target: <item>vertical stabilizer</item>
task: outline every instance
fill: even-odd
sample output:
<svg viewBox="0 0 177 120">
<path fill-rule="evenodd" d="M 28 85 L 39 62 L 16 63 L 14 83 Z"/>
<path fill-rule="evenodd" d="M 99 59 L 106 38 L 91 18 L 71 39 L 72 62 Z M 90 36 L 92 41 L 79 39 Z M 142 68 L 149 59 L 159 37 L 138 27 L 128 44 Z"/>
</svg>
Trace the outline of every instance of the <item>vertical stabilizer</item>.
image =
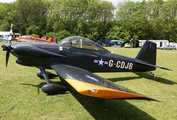
<svg viewBox="0 0 177 120">
<path fill-rule="evenodd" d="M 146 62 L 150 64 L 156 65 L 156 43 L 154 43 L 150 41 L 146 41 L 145 43 L 136 57 L 136 59 L 138 59 Z"/>
<path fill-rule="evenodd" d="M 51 37 L 47 40 L 55 43 L 57 43 L 57 38 L 54 36 Z"/>
</svg>

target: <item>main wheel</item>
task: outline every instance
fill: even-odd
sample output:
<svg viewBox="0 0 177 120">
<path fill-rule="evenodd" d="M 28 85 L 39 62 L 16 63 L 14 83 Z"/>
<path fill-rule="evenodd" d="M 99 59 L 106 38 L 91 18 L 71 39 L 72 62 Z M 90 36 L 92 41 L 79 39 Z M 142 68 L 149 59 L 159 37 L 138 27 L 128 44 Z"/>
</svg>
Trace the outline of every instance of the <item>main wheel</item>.
<svg viewBox="0 0 177 120">
<path fill-rule="evenodd" d="M 63 86 L 57 84 L 51 83 L 52 84 L 47 84 L 43 86 L 42 85 L 42 90 L 43 92 L 48 94 L 49 95 L 54 95 L 66 92 L 67 91 L 69 91 L 69 89 Z"/>
</svg>

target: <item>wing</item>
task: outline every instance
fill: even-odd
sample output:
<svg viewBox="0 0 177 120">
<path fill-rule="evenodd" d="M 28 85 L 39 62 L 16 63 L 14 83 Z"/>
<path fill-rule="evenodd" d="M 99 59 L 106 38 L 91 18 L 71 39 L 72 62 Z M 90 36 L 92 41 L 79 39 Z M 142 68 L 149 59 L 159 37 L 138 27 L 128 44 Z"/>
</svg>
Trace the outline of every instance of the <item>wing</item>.
<svg viewBox="0 0 177 120">
<path fill-rule="evenodd" d="M 140 99 L 151 100 L 155 100 L 150 98 L 149 98 L 134 92 L 128 89 L 113 83 L 108 81 L 107 80 L 92 73 L 91 72 L 84 69 L 63 64 L 55 64 L 50 67 L 54 70 L 63 78 L 78 92 L 85 95 L 94 97 L 112 99 Z"/>
</svg>

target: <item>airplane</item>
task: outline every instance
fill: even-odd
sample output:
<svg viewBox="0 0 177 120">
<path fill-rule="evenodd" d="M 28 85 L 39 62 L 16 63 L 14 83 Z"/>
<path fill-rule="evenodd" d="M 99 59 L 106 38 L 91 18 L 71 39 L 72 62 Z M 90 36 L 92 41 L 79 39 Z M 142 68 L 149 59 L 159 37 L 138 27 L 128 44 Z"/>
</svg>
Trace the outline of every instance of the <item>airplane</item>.
<svg viewBox="0 0 177 120">
<path fill-rule="evenodd" d="M 13 23 L 12 25 L 11 23 L 11 27 L 10 31 L 3 31 L 1 32 L 0 30 L 0 35 L 4 36 L 2 37 L 0 37 L 0 40 L 3 41 L 9 41 L 7 40 L 12 39 L 12 35 L 10 37 L 10 34 L 14 34 L 12 32 Z M 9 36 L 8 37 L 8 35 L 9 35 Z"/>
<path fill-rule="evenodd" d="M 0 41 L 6 41 L 6 38 L 2 37 L 0 37 Z"/>
<path fill-rule="evenodd" d="M 53 36 L 51 37 L 47 40 L 47 36 L 43 36 L 42 38 L 38 38 L 28 35 L 19 37 L 16 38 L 18 42 L 44 42 L 53 43 L 51 42 L 57 43 L 57 41 L 56 37 Z"/>
<path fill-rule="evenodd" d="M 58 75 L 46 71 L 46 69 L 52 69 L 70 85 L 74 89 L 81 94 L 93 97 L 109 99 L 134 99 L 149 100 L 158 101 L 135 92 L 119 85 L 113 83 L 93 73 L 96 72 L 142 72 L 153 71 L 157 68 L 168 70 L 171 70 L 164 67 L 156 66 L 156 44 L 147 40 L 135 58 L 132 58 L 112 53 L 103 47 L 99 45 L 93 41 L 84 37 L 76 36 L 72 36 L 63 39 L 58 43 L 53 43 L 31 42 L 17 42 L 11 43 L 10 39 L 7 44 L 2 45 L 3 51 L 6 51 L 6 68 L 8 63 L 10 53 L 17 57 L 16 63 L 20 64 L 20 65 L 36 67 L 41 71 L 37 73 L 37 77 L 44 78 L 47 84 L 43 85 L 41 89 L 45 93 L 49 95 L 53 95 L 61 93 L 70 90 L 66 87 L 51 82 L 50 80 Z"/>
</svg>

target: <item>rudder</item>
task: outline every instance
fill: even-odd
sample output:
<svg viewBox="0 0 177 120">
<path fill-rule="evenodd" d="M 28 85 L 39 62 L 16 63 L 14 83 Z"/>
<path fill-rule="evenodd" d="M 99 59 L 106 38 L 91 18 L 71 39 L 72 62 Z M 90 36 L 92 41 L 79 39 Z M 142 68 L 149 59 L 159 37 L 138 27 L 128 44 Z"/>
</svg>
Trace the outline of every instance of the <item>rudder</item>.
<svg viewBox="0 0 177 120">
<path fill-rule="evenodd" d="M 57 43 L 57 38 L 54 36 L 51 37 L 47 40 L 55 43 Z"/>
</svg>

